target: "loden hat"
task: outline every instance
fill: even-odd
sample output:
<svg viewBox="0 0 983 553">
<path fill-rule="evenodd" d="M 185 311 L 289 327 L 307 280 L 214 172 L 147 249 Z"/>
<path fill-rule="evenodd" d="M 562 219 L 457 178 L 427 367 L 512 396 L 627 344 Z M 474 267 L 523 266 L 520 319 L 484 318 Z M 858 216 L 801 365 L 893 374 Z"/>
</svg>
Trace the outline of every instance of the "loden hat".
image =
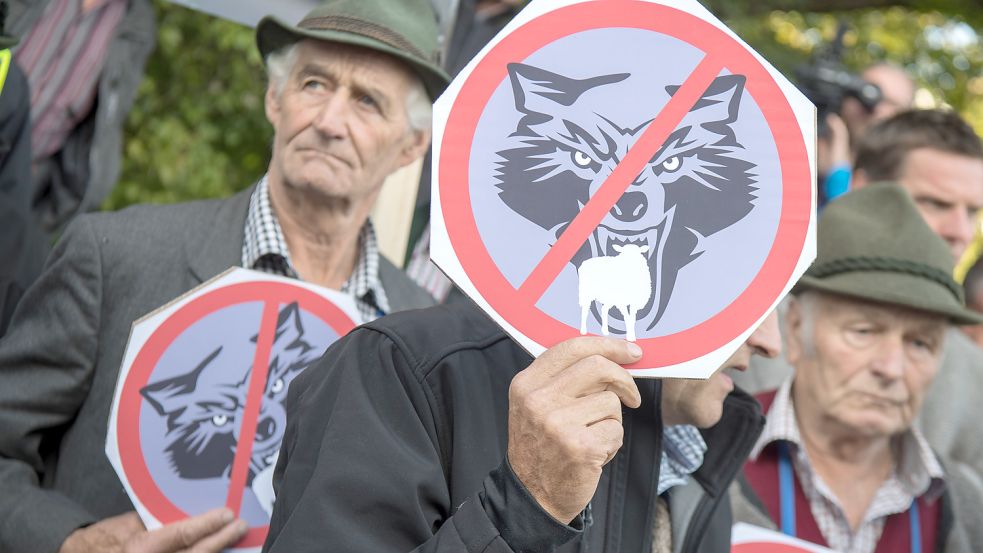
<svg viewBox="0 0 983 553">
<path fill-rule="evenodd" d="M 816 260 L 794 287 L 793 292 L 812 289 L 877 302 L 901 306 L 946 317 L 954 324 L 983 324 L 983 316 L 965 308 L 962 287 L 952 279 L 954 261 L 947 245 L 924 221 L 907 192 L 901 186 L 891 183 L 879 183 L 853 191 L 830 203 L 823 212 L 818 223 L 818 248 Z"/>
<path fill-rule="evenodd" d="M 342 43 L 366 48 L 391 55 L 408 63 L 420 78 L 431 99 L 435 101 L 451 80 L 439 64 L 438 29 L 435 15 L 429 0 L 330 0 L 311 10 L 295 27 L 273 16 L 264 17 L 257 26 L 256 38 L 259 50 L 264 60 L 268 54 L 290 44 L 306 38 Z"/>
</svg>

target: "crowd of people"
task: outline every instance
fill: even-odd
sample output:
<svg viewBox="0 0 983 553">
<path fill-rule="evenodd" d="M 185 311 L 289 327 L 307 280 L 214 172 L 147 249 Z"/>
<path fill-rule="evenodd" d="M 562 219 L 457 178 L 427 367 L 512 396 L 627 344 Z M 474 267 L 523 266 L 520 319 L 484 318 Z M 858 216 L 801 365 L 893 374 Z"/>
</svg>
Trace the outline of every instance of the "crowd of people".
<svg viewBox="0 0 983 553">
<path fill-rule="evenodd" d="M 953 279 L 954 266 L 975 237 L 977 212 L 983 207 L 983 145 L 978 135 L 956 112 L 911 108 L 915 85 L 895 65 L 877 64 L 862 74 L 883 89 L 883 104 L 870 112 L 846 102 L 821 153 L 820 170 L 839 192 L 818 217 L 818 257 L 786 298 L 707 380 L 635 379 L 622 367 L 640 359 L 641 348 L 623 339 L 586 336 L 563 341 L 534 359 L 476 307 L 460 300 L 442 304 L 379 253 L 370 213 L 387 176 L 428 154 L 433 102 L 461 67 L 518 7 L 512 1 L 330 0 L 321 2 L 297 24 L 268 16 L 257 25 L 256 40 L 268 73 L 264 110 L 274 132 L 267 172 L 257 183 L 229 198 L 180 204 L 135 206 L 115 213 L 82 213 L 98 204 L 119 171 L 119 130 L 152 43 L 152 11 L 143 0 L 54 0 L 12 3 L 0 45 L 15 50 L 0 96 L 0 191 L 12 240 L 0 241 L 17 267 L 0 275 L 0 315 L 8 325 L 0 351 L 0 552 L 217 552 L 233 546 L 246 534 L 248 524 L 224 507 L 148 530 L 106 456 L 104 435 L 132 322 L 235 265 L 347 292 L 366 323 L 341 339 L 289 386 L 286 431 L 274 474 L 276 498 L 263 551 L 273 553 L 316 551 L 552 551 L 729 552 L 733 524 L 747 522 L 847 553 L 912 551 L 971 552 L 983 548 L 983 435 L 975 425 L 983 410 L 983 353 L 972 339 L 983 316 L 970 308 L 980 302 L 983 268 L 970 269 L 964 287 Z M 456 25 L 440 27 L 433 9 L 452 5 Z M 51 233 L 63 229 L 42 269 L 35 268 Z M 412 234 L 427 236 L 425 219 Z"/>
</svg>

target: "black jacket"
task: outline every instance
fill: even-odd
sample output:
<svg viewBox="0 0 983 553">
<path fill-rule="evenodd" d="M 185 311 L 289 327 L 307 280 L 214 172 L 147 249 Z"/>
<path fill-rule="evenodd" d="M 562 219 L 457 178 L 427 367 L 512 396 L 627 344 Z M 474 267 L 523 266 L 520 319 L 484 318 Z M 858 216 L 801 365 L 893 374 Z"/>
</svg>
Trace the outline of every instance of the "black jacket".
<svg viewBox="0 0 983 553">
<path fill-rule="evenodd" d="M 294 381 L 288 396 L 288 425 L 274 479 L 277 499 L 264 551 L 275 553 L 318 551 L 459 551 L 494 552 L 531 551 L 650 552 L 661 446 L 660 383 L 654 380 L 637 380 L 643 405 L 624 414 L 625 440 L 620 453 L 606 466 L 590 509 L 568 526 L 558 523 L 538 506 L 511 471 L 506 460 L 508 389 L 513 376 L 531 362 L 531 358 L 473 306 L 461 304 L 393 315 L 361 327 L 329 349 L 322 360 Z M 715 501 L 724 495 L 729 481 L 712 486 Z"/>
</svg>

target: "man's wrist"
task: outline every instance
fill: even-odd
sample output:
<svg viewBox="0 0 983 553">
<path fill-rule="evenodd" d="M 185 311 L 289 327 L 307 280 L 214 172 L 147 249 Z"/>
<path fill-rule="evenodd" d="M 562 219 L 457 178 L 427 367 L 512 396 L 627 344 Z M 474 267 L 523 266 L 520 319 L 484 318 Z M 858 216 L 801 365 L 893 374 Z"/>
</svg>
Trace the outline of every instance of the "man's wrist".
<svg viewBox="0 0 983 553">
<path fill-rule="evenodd" d="M 509 546 L 516 551 L 551 551 L 583 533 L 583 514 L 578 514 L 570 524 L 563 524 L 547 512 L 529 492 L 515 474 L 506 457 L 500 465 L 485 479 L 483 491 L 479 494 L 480 500 L 492 523 Z"/>
</svg>

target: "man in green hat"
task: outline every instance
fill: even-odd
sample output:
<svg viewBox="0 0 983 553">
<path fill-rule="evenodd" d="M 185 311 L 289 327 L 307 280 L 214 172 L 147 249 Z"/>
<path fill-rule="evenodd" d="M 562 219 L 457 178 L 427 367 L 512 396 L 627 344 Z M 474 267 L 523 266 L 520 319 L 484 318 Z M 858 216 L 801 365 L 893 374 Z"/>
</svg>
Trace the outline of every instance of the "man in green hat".
<svg viewBox="0 0 983 553">
<path fill-rule="evenodd" d="M 977 324 L 983 317 L 965 308 L 962 291 L 952 278 L 953 259 L 946 245 L 921 218 L 913 201 L 901 187 L 889 183 L 867 186 L 828 205 L 818 224 L 818 255 L 813 265 L 797 284 L 785 318 L 786 356 L 795 371 L 778 389 L 758 395 L 768 419 L 744 470 L 742 483 L 732 487 L 735 520 L 765 526 L 846 553 L 871 553 L 875 551 L 970 551 L 983 540 L 983 528 L 974 523 L 983 494 L 979 479 L 967 467 L 938 458 L 914 423 L 927 390 L 940 366 L 947 331 L 951 325 Z"/>
<path fill-rule="evenodd" d="M 217 552 L 240 540 L 247 527 L 227 510 L 219 510 L 147 532 L 105 454 L 106 423 L 132 322 L 235 265 L 300 279 L 350 294 L 364 319 L 432 304 L 434 300 L 379 254 L 369 215 L 387 175 L 423 156 L 430 139 L 430 104 L 449 81 L 436 62 L 438 27 L 428 0 L 334 0 L 321 4 L 294 27 L 269 17 L 258 24 L 257 41 L 270 75 L 264 106 L 275 133 L 268 172 L 257 184 L 228 199 L 163 206 L 139 206 L 114 213 L 83 215 L 73 222 L 55 248 L 42 275 L 24 296 L 0 347 L 0 545 L 3 552 L 180 551 Z M 282 436 L 283 424 L 269 430 Z M 212 424 L 205 418 L 193 424 Z"/>
</svg>

